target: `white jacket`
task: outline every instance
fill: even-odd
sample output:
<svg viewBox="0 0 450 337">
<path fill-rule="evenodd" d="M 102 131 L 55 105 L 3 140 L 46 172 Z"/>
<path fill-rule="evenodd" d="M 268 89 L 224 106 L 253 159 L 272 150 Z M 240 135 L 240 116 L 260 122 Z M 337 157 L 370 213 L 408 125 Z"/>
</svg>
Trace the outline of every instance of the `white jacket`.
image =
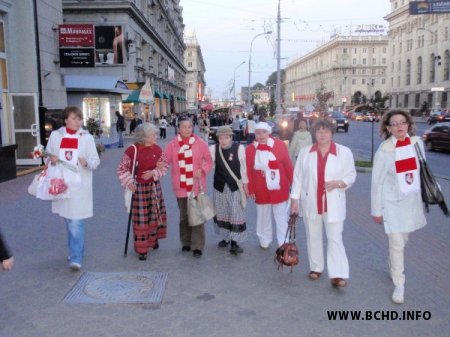
<svg viewBox="0 0 450 337">
<path fill-rule="evenodd" d="M 423 205 L 420 192 L 405 194 L 401 192 L 399 186 L 395 168 L 395 146 L 392 137 L 383 142 L 375 154 L 372 172 L 371 203 L 371 216 L 383 216 L 384 226 L 386 233 L 405 233 L 414 231 L 426 225 L 426 221 L 423 209 Z M 419 137 L 411 137 L 411 143 L 414 145 L 417 141 L 424 155 L 425 155 L 423 144 Z M 417 164 L 420 170 L 419 163 L 417 160 Z"/>
<path fill-rule="evenodd" d="M 96 169 L 100 163 L 100 161 L 93 137 L 88 131 L 81 129 L 76 133 L 80 135 L 78 145 L 78 156 L 87 160 L 87 168 L 78 165 L 77 167 L 81 177 L 81 184 L 71 190 L 70 198 L 52 202 L 52 212 L 56 213 L 65 218 L 70 219 L 85 219 L 93 216 L 93 200 L 92 177 L 92 171 Z M 61 141 L 66 132 L 66 128 L 63 127 L 51 133 L 46 149 L 50 154 L 58 155 Z M 63 165 L 62 170 L 68 170 Z"/>
<path fill-rule="evenodd" d="M 349 148 L 336 143 L 336 156 L 329 154 L 327 160 L 325 171 L 325 181 L 338 180 L 342 180 L 348 186 L 345 188 L 336 188 L 330 192 L 326 192 L 327 204 L 327 214 L 329 222 L 341 222 L 345 220 L 346 216 L 346 197 L 345 190 L 352 186 L 356 178 L 356 170 L 352 153 Z M 318 215 L 317 200 L 317 185 L 318 181 L 317 174 L 317 151 L 310 152 L 311 145 L 301 149 L 294 168 L 294 175 L 293 184 L 290 197 L 293 199 L 300 199 L 303 216 L 312 219 L 316 219 Z"/>
</svg>

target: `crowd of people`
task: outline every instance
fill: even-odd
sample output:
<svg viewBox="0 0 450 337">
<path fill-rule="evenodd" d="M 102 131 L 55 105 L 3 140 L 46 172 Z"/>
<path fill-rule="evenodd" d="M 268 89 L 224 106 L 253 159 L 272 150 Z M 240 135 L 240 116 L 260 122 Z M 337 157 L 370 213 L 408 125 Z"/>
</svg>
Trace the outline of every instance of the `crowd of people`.
<svg viewBox="0 0 450 337">
<path fill-rule="evenodd" d="M 218 143 L 209 146 L 205 138 L 195 134 L 193 118 L 186 117 L 177 119 L 176 134 L 163 150 L 157 143 L 157 135 L 161 128 L 147 122 L 136 126 L 134 143 L 126 148 L 116 171 L 121 185 L 133 192 L 131 212 L 133 225 L 134 248 L 140 260 L 146 260 L 151 251 L 159 248 L 160 240 L 166 238 L 168 221 L 161 181 L 169 173 L 173 191 L 179 210 L 179 239 L 182 252 L 192 252 L 193 257 L 199 258 L 203 255 L 205 246 L 205 223 L 191 226 L 188 215 L 189 198 L 207 190 L 207 177 L 213 170 L 213 202 L 215 210 L 214 225 L 218 238 L 218 247 L 228 247 L 231 254 L 236 255 L 244 253 L 243 243 L 249 237 L 245 209 L 247 197 L 256 203 L 256 233 L 261 249 L 268 249 L 276 237 L 275 249 L 284 243 L 289 217 L 294 214 L 303 218 L 310 271 L 308 277 L 314 281 L 319 280 L 325 270 L 332 286 L 339 288 L 346 287 L 349 279 L 349 264 L 342 238 L 346 216 L 346 192 L 355 183 L 356 171 L 351 149 L 334 142 L 335 125 L 327 119 L 317 119 L 309 131 L 306 121 L 299 121 L 289 149 L 284 142 L 271 136 L 271 126 L 263 120 L 252 124 L 253 139 L 245 146 L 233 141 L 234 130 L 225 124 L 217 129 Z M 414 122 L 408 113 L 393 110 L 385 114 L 381 122 L 380 134 L 384 140 L 375 154 L 371 190 L 371 214 L 376 224 L 383 224 L 389 243 L 389 270 L 394 286 L 391 299 L 395 303 L 404 303 L 404 251 L 410 233 L 426 225 L 421 198 L 419 168 L 414 143 L 424 148 L 420 138 L 414 136 Z M 52 211 L 63 217 L 68 229 L 69 265 L 74 271 L 81 268 L 84 249 L 84 226 L 87 218 L 92 217 L 92 172 L 100 163 L 92 136 L 81 128 L 81 111 L 76 107 L 68 107 L 64 112 L 65 125 L 51 134 L 47 148 L 53 155 L 48 158 L 48 165 L 58 165 L 60 161 L 71 161 L 79 170 L 68 177 L 74 192 L 69 199 L 53 201 Z M 12 265 L 11 254 L 2 249 L 3 269 L 9 269 Z M 211 125 L 206 115 L 199 115 L 198 122 L 200 133 Z M 326 236 L 326 261 L 323 246 L 323 228 Z M 71 157 L 66 156 L 70 149 Z"/>
</svg>

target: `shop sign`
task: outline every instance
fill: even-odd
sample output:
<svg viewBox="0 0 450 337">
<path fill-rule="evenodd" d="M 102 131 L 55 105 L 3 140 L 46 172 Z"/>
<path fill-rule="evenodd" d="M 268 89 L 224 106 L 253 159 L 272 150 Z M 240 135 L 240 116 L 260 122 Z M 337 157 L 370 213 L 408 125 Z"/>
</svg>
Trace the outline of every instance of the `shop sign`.
<svg viewBox="0 0 450 337">
<path fill-rule="evenodd" d="M 91 24 L 65 24 L 63 25 L 59 25 L 59 47 L 94 47 L 94 26 Z"/>
<path fill-rule="evenodd" d="M 95 67 L 95 53 L 94 48 L 60 48 L 60 68 L 71 67 Z"/>
<path fill-rule="evenodd" d="M 153 94 L 153 90 L 150 84 L 149 80 L 147 80 L 145 84 L 141 89 L 140 91 L 139 100 L 140 102 L 149 104 L 153 102 L 154 100 Z"/>
<path fill-rule="evenodd" d="M 445 13 L 450 13 L 450 0 L 438 1 L 434 1 L 413 1 L 409 3 L 409 14 L 412 15 L 428 14 Z"/>
</svg>

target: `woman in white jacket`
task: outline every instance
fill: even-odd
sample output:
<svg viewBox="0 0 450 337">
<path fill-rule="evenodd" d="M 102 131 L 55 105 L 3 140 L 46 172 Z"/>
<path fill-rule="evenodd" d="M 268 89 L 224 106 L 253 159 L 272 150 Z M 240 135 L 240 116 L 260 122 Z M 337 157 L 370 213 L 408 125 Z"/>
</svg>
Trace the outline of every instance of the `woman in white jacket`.
<svg viewBox="0 0 450 337">
<path fill-rule="evenodd" d="M 426 225 L 421 197 L 419 164 L 414 146 L 417 142 L 424 154 L 423 144 L 419 137 L 413 136 L 414 124 L 410 115 L 406 112 L 393 110 L 384 115 L 380 127 L 380 134 L 385 140 L 380 146 L 375 155 L 373 165 L 371 195 L 371 214 L 376 224 L 384 224 L 384 228 L 389 240 L 389 256 L 390 274 L 395 287 L 391 298 L 394 303 L 400 304 L 404 302 L 404 285 L 405 281 L 404 270 L 404 249 L 410 233 Z"/>
<path fill-rule="evenodd" d="M 100 161 L 93 137 L 86 130 L 82 129 L 82 112 L 77 106 L 72 106 L 64 109 L 63 114 L 64 126 L 59 129 L 52 132 L 47 145 L 46 150 L 51 155 L 49 159 L 49 164 L 54 165 L 59 165 L 63 173 L 64 179 L 69 189 L 70 197 L 67 199 L 57 200 L 52 202 L 52 212 L 57 214 L 64 218 L 68 231 L 69 265 L 72 270 L 76 271 L 81 269 L 84 252 L 84 228 L 86 219 L 93 216 L 93 202 L 92 171 L 98 167 Z M 66 167 L 68 165 L 61 165 L 61 162 L 66 162 L 77 169 L 71 170 Z"/>
</svg>

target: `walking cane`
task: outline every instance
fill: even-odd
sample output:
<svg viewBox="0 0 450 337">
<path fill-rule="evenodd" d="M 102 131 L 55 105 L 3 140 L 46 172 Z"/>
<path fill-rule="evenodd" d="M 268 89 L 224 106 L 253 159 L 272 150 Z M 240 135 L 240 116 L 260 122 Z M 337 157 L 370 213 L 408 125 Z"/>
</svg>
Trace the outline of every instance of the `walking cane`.
<svg viewBox="0 0 450 337">
<path fill-rule="evenodd" d="M 130 209 L 128 218 L 128 222 L 127 229 L 125 245 L 124 252 L 124 258 L 126 258 L 127 257 L 128 245 L 130 233 L 131 225 L 132 214 L 133 206 L 133 197 L 134 193 L 132 193 L 130 205 Z M 138 161 L 136 161 L 134 169 L 133 177 L 133 181 L 134 180 L 136 173 L 138 165 Z"/>
</svg>

